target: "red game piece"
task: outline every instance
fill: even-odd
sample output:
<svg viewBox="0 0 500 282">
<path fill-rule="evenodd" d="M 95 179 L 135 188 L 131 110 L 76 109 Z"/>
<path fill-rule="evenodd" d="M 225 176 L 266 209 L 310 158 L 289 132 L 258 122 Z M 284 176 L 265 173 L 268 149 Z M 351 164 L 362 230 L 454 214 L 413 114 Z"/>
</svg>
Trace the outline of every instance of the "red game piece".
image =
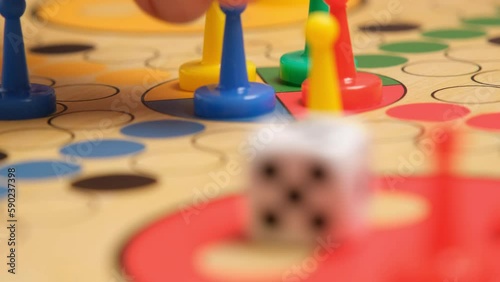
<svg viewBox="0 0 500 282">
<path fill-rule="evenodd" d="M 396 282 L 402 281 L 411 282 L 418 282 L 422 281 L 431 282 L 453 281 L 476 282 L 483 282 L 496 281 L 500 278 L 494 269 L 495 260 L 494 249 L 488 243 L 472 239 L 463 232 L 464 224 L 456 211 L 460 209 L 465 205 L 464 201 L 471 201 L 461 194 L 462 189 L 454 189 L 453 182 L 453 158 L 456 154 L 457 140 L 457 133 L 447 129 L 436 129 L 444 132 L 436 143 L 436 158 L 437 172 L 433 187 L 436 191 L 437 201 L 433 208 L 434 225 L 430 244 L 429 255 L 415 265 L 402 270 L 390 280 Z"/>
<path fill-rule="evenodd" d="M 334 51 L 336 58 L 344 108 L 346 110 L 352 111 L 376 106 L 382 102 L 382 80 L 377 76 L 372 74 L 357 72 L 355 66 L 350 35 L 349 30 L 347 16 L 347 0 L 325 0 L 326 3 L 330 5 L 330 13 L 338 20 L 340 28 L 340 35 L 338 40 L 334 47 Z M 303 98 L 304 104 L 307 100 L 308 90 L 308 80 L 306 80 L 302 86 Z"/>
</svg>

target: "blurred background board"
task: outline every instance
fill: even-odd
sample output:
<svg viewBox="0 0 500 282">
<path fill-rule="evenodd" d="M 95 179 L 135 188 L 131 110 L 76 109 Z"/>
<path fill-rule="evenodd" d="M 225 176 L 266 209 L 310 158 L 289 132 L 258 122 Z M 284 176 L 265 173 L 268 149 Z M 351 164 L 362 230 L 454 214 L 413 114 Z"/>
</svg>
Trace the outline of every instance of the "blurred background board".
<svg viewBox="0 0 500 282">
<path fill-rule="evenodd" d="M 228 195 L 241 194 L 245 186 L 244 166 L 252 149 L 263 140 L 247 140 L 247 135 L 263 125 L 276 128 L 261 120 L 227 121 L 208 121 L 195 118 L 192 113 L 192 93 L 179 91 L 176 78 L 179 64 L 201 57 L 203 19 L 182 27 L 166 24 L 145 16 L 129 0 L 67 1 L 28 1 L 30 11 L 23 19 L 32 82 L 55 86 L 58 102 L 58 112 L 49 118 L 25 121 L 0 122 L 0 175 L 4 178 L 9 167 L 18 169 L 18 240 L 19 272 L 14 276 L 0 270 L 0 281 L 93 281 L 98 282 L 127 281 L 123 274 L 120 256 L 129 239 L 151 222 L 170 214 L 197 216 L 204 211 L 188 207 L 210 203 Z M 403 179 L 408 176 L 425 176 L 432 172 L 433 146 L 429 139 L 435 126 L 446 122 L 462 131 L 465 138 L 459 156 L 458 175 L 488 180 L 500 176 L 500 17 L 496 1 L 446 1 L 372 0 L 353 2 L 350 17 L 351 34 L 359 70 L 380 74 L 384 82 L 384 106 L 354 115 L 373 133 L 373 167 L 381 179 Z M 263 1 L 252 2 L 244 18 L 247 57 L 259 67 L 260 79 L 273 85 L 278 92 L 279 104 L 272 121 L 282 123 L 293 121 L 296 114 L 301 112 L 299 88 L 281 84 L 278 77 L 279 58 L 283 53 L 303 48 L 307 1 Z M 287 254 L 232 241 L 218 244 L 199 252 L 196 267 L 210 281 L 220 281 L 220 273 L 231 269 L 237 282 L 249 272 L 279 273 L 304 257 L 304 250 L 289 250 Z M 428 212 L 425 200 L 416 194 L 399 191 L 377 196 L 373 208 L 373 222 L 379 228 L 391 228 L 422 220 Z M 6 202 L 4 190 L 0 189 L 0 215 L 4 223 Z M 6 228 L 0 228 L 1 254 L 5 253 Z M 7 183 L 3 178 L 0 188 Z"/>
</svg>

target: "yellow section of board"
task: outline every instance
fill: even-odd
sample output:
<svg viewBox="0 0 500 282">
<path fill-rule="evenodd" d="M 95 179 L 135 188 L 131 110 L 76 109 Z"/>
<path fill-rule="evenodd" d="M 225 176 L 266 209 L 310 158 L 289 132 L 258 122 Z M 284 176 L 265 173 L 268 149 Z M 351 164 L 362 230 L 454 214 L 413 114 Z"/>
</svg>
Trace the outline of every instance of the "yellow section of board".
<svg viewBox="0 0 500 282">
<path fill-rule="evenodd" d="M 311 62 L 311 69 L 309 79 L 309 99 L 308 104 L 310 109 L 316 111 L 324 111 L 334 113 L 339 113 L 343 109 L 342 104 L 341 93 L 335 59 L 332 50 L 333 43 L 338 39 L 339 33 L 339 29 L 338 22 L 331 16 L 327 13 L 322 12 L 318 12 L 311 15 L 308 21 L 306 31 L 307 40 L 310 46 Z"/>
<path fill-rule="evenodd" d="M 204 28 L 204 18 L 189 24 L 179 25 L 169 24 L 145 14 L 130 0 L 81 0 L 65 1 L 64 5 L 60 5 L 60 0 L 42 1 L 35 11 L 35 15 L 45 22 L 62 26 L 90 30 L 140 33 L 149 32 L 153 33 L 164 32 L 180 33 L 191 32 L 201 32 Z M 250 2 L 248 9 L 243 15 L 243 25 L 247 28 L 257 28 L 298 23 L 307 19 L 309 0 L 259 0 Z M 350 0 L 350 7 L 357 6 L 362 0 Z"/>
</svg>

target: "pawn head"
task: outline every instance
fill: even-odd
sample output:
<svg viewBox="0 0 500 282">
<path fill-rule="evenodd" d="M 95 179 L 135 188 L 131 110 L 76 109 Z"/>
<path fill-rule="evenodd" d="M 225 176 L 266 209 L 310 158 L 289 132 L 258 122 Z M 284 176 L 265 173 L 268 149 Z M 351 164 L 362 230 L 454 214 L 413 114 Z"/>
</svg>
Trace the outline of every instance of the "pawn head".
<svg viewBox="0 0 500 282">
<path fill-rule="evenodd" d="M 0 15 L 1 13 L 3 17 L 10 19 L 20 18 L 24 13 L 26 9 L 26 1 L 24 0 L 0 0 Z"/>
<path fill-rule="evenodd" d="M 328 48 L 332 47 L 334 42 L 338 39 L 339 35 L 339 26 L 337 21 L 332 16 L 327 13 L 323 12 L 316 12 L 311 15 L 306 26 L 306 35 L 308 43 L 310 44 L 312 48 Z"/>
</svg>

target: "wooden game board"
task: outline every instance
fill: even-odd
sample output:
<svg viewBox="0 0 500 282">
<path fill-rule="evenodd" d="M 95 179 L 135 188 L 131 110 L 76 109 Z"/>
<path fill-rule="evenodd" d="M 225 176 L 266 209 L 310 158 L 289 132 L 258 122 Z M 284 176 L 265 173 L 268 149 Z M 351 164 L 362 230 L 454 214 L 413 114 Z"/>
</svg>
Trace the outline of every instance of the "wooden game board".
<svg viewBox="0 0 500 282">
<path fill-rule="evenodd" d="M 172 26 L 147 18 L 126 0 L 88 1 L 28 1 L 29 11 L 23 21 L 32 81 L 54 86 L 58 97 L 58 112 L 50 118 L 15 122 L 0 122 L 0 175 L 5 178 L 7 168 L 14 167 L 18 170 L 18 275 L 8 275 L 2 258 L 0 281 L 90 281 L 97 282 L 136 281 L 135 277 L 126 277 L 121 255 L 133 238 L 153 222 L 173 214 L 185 220 L 184 229 L 172 230 L 178 234 L 189 233 L 197 217 L 207 216 L 216 200 L 230 206 L 245 188 L 244 166 L 254 143 L 246 138 L 258 127 L 276 128 L 265 121 L 208 121 L 195 118 L 192 113 L 192 93 L 180 91 L 176 84 L 177 70 L 180 64 L 200 57 L 202 42 L 202 20 L 186 26 Z M 433 149 L 429 146 L 434 127 L 447 122 L 460 129 L 464 137 L 457 161 L 457 175 L 488 180 L 500 177 L 500 24 L 499 3 L 492 0 L 470 1 L 447 1 L 373 0 L 355 1 L 350 20 L 354 49 L 360 70 L 381 75 L 384 79 L 385 106 L 352 116 L 362 121 L 373 134 L 373 167 L 381 179 L 401 180 L 408 176 L 424 176 L 433 172 Z M 275 86 L 280 102 L 273 121 L 287 123 L 304 110 L 300 103 L 300 88 L 280 84 L 277 74 L 280 55 L 304 47 L 303 25 L 306 16 L 307 1 L 270 1 L 262 0 L 252 4 L 245 20 L 247 57 L 259 67 L 260 79 Z M 237 277 L 235 281 L 241 281 L 250 273 L 263 273 L 262 277 L 281 273 L 308 254 L 306 250 L 258 247 L 235 239 L 203 248 L 196 257 L 196 268 L 207 281 L 226 281 L 227 277 Z M 387 187 L 391 181 L 382 181 L 384 188 L 394 189 L 378 193 L 371 208 L 374 227 L 381 230 L 405 226 L 421 221 L 429 214 L 429 205 L 421 195 Z M 5 193 L 0 189 L 0 255 L 5 258 L 7 233 L 3 225 L 7 221 Z"/>
</svg>

